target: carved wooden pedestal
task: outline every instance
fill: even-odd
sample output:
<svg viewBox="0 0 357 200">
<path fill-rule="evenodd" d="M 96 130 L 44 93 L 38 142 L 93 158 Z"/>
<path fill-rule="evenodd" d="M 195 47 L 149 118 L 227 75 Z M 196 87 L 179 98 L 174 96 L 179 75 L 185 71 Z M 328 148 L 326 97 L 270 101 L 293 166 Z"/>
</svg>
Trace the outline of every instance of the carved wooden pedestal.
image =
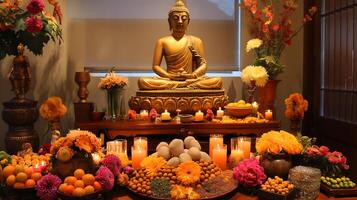
<svg viewBox="0 0 357 200">
<path fill-rule="evenodd" d="M 194 114 L 197 110 L 205 111 L 208 109 L 217 110 L 221 107 L 224 107 L 228 102 L 228 96 L 225 95 L 224 90 L 203 90 L 181 89 L 176 89 L 174 90 L 146 90 L 138 91 L 135 96 L 131 97 L 129 103 L 129 107 L 134 110 L 138 112 L 141 110 L 149 110 L 152 108 L 154 108 L 160 113 L 164 112 L 166 108 L 170 113 L 175 113 L 176 109 L 180 109 L 182 113 L 187 113 Z"/>
<path fill-rule="evenodd" d="M 5 140 L 7 152 L 10 154 L 16 154 L 18 150 L 21 150 L 22 143 L 31 143 L 34 150 L 38 149 L 39 138 L 33 127 L 35 122 L 38 118 L 37 101 L 30 100 L 26 99 L 15 99 L 3 103 L 4 107 L 2 114 L 3 119 L 9 126 L 8 132 L 7 132 Z"/>
</svg>

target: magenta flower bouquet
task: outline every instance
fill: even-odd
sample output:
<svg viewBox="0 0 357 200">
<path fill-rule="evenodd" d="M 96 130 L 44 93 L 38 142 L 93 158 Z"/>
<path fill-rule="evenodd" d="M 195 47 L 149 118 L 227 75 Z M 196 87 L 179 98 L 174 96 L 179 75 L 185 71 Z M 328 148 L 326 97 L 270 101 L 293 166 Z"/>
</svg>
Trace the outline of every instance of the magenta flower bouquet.
<svg viewBox="0 0 357 200">
<path fill-rule="evenodd" d="M 60 26 L 62 14 L 59 4 L 56 0 L 46 0 L 53 8 L 53 14 L 50 13 L 45 10 L 46 6 L 44 0 L 0 0 L 0 60 L 7 55 L 17 55 L 17 46 L 21 43 L 36 55 L 42 54 L 44 45 L 48 43 L 49 39 L 55 41 L 57 38 L 60 42 L 62 39 L 62 34 Z"/>
<path fill-rule="evenodd" d="M 239 163 L 233 170 L 233 174 L 234 178 L 238 181 L 239 185 L 243 185 L 245 187 L 255 187 L 260 185 L 265 181 L 266 177 L 264 170 L 259 164 L 259 163 L 256 159 L 252 158 L 253 159 L 246 159 Z"/>
<path fill-rule="evenodd" d="M 107 167 L 113 174 L 114 176 L 118 176 L 121 170 L 121 162 L 119 158 L 117 156 L 113 155 L 106 155 L 102 161 L 103 166 Z"/>
</svg>

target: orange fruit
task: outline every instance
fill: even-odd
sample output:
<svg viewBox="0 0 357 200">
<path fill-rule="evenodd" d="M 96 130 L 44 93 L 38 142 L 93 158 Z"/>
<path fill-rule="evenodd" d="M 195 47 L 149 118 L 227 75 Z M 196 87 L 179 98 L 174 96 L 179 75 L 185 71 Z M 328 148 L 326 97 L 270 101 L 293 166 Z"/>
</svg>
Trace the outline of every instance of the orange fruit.
<svg viewBox="0 0 357 200">
<path fill-rule="evenodd" d="M 89 185 L 84 188 L 86 196 L 87 195 L 93 193 L 94 193 L 95 190 L 93 186 Z"/>
<path fill-rule="evenodd" d="M 76 188 L 81 187 L 79 188 L 84 188 L 84 182 L 81 180 L 77 180 L 74 185 Z"/>
<path fill-rule="evenodd" d="M 15 168 L 14 174 L 17 174 L 21 172 L 24 172 L 24 167 L 20 165 L 16 165 Z"/>
<path fill-rule="evenodd" d="M 64 190 L 65 192 L 65 187 L 69 184 L 65 183 L 63 183 L 59 186 L 58 190 L 63 193 L 65 193 Z"/>
<path fill-rule="evenodd" d="M 77 178 L 73 176 L 69 176 L 65 178 L 64 183 L 71 184 L 69 185 L 74 185 L 77 180 Z"/>
<path fill-rule="evenodd" d="M 82 176 L 82 179 L 84 183 L 86 186 L 89 185 L 93 185 L 94 181 L 95 181 L 95 177 L 91 174 L 84 174 L 86 175 Z"/>
<path fill-rule="evenodd" d="M 94 187 L 96 191 L 101 189 L 102 187 L 100 183 L 96 181 L 93 183 L 93 187 Z"/>
<path fill-rule="evenodd" d="M 85 175 L 85 171 L 82 169 L 77 169 L 76 171 L 75 169 L 74 176 L 78 179 L 82 179 L 82 176 Z"/>
<path fill-rule="evenodd" d="M 42 176 L 42 174 L 38 172 L 34 172 L 36 173 L 32 173 L 31 178 L 32 179 L 37 182 Z"/>
<path fill-rule="evenodd" d="M 9 177 L 10 175 L 14 175 L 15 169 L 15 167 L 11 165 L 9 165 L 4 168 L 3 169 L 3 174 L 5 178 Z"/>
<path fill-rule="evenodd" d="M 9 176 L 8 176 L 6 180 L 6 184 L 11 187 L 15 184 L 16 180 L 16 179 L 15 175 L 11 175 Z"/>
<path fill-rule="evenodd" d="M 31 177 L 33 172 L 32 168 L 28 167 L 26 167 L 25 166 L 24 171 L 27 175 L 29 177 Z"/>
<path fill-rule="evenodd" d="M 21 189 L 25 187 L 25 184 L 21 182 L 16 182 L 13 187 L 16 189 Z"/>
<path fill-rule="evenodd" d="M 77 197 L 81 197 L 85 195 L 85 190 L 82 188 L 75 188 L 73 192 L 73 196 Z"/>
<path fill-rule="evenodd" d="M 16 176 L 16 181 L 19 182 L 25 183 L 25 181 L 26 181 L 28 177 L 26 173 L 22 172 L 19 172 Z"/>
<path fill-rule="evenodd" d="M 30 188 L 35 186 L 36 182 L 32 179 L 28 179 L 27 181 L 26 179 L 25 186 Z"/>
<path fill-rule="evenodd" d="M 70 195 L 70 197 L 73 193 L 74 189 L 75 189 L 73 185 L 66 185 L 64 188 L 64 192 L 66 195 Z"/>
</svg>

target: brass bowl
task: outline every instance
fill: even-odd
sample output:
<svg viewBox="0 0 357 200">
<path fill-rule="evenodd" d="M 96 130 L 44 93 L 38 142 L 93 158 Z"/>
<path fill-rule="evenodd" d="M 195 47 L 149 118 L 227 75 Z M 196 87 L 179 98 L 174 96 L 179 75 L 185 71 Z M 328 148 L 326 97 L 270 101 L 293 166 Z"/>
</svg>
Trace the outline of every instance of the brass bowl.
<svg viewBox="0 0 357 200">
<path fill-rule="evenodd" d="M 190 114 L 182 114 L 184 115 L 180 115 L 180 119 L 181 123 L 188 123 L 193 122 L 194 118 L 194 116 Z"/>
<path fill-rule="evenodd" d="M 236 117 L 241 118 L 245 117 L 251 114 L 252 114 L 253 110 L 253 107 L 245 107 L 229 106 L 225 106 L 224 108 L 228 115 L 233 116 L 231 117 Z"/>
</svg>

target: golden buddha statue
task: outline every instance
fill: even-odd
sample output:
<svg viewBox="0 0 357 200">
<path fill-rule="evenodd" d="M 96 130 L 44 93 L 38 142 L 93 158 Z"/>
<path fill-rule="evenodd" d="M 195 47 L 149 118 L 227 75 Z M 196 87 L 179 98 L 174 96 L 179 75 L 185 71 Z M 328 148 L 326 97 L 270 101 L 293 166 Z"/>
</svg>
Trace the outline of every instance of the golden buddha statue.
<svg viewBox="0 0 357 200">
<path fill-rule="evenodd" d="M 177 0 L 175 5 L 170 10 L 168 19 L 170 28 L 172 31 L 172 35 L 158 39 L 156 43 L 153 59 L 153 71 L 159 76 L 154 78 L 139 78 L 138 85 L 140 90 L 160 90 L 180 88 L 186 88 L 210 90 L 222 89 L 222 79 L 218 77 L 214 77 L 210 78 L 205 76 L 207 68 L 207 63 L 204 57 L 204 46 L 202 40 L 197 37 L 185 34 L 190 20 L 188 9 L 181 0 Z M 160 66 L 163 56 L 167 64 L 167 71 Z"/>
</svg>

